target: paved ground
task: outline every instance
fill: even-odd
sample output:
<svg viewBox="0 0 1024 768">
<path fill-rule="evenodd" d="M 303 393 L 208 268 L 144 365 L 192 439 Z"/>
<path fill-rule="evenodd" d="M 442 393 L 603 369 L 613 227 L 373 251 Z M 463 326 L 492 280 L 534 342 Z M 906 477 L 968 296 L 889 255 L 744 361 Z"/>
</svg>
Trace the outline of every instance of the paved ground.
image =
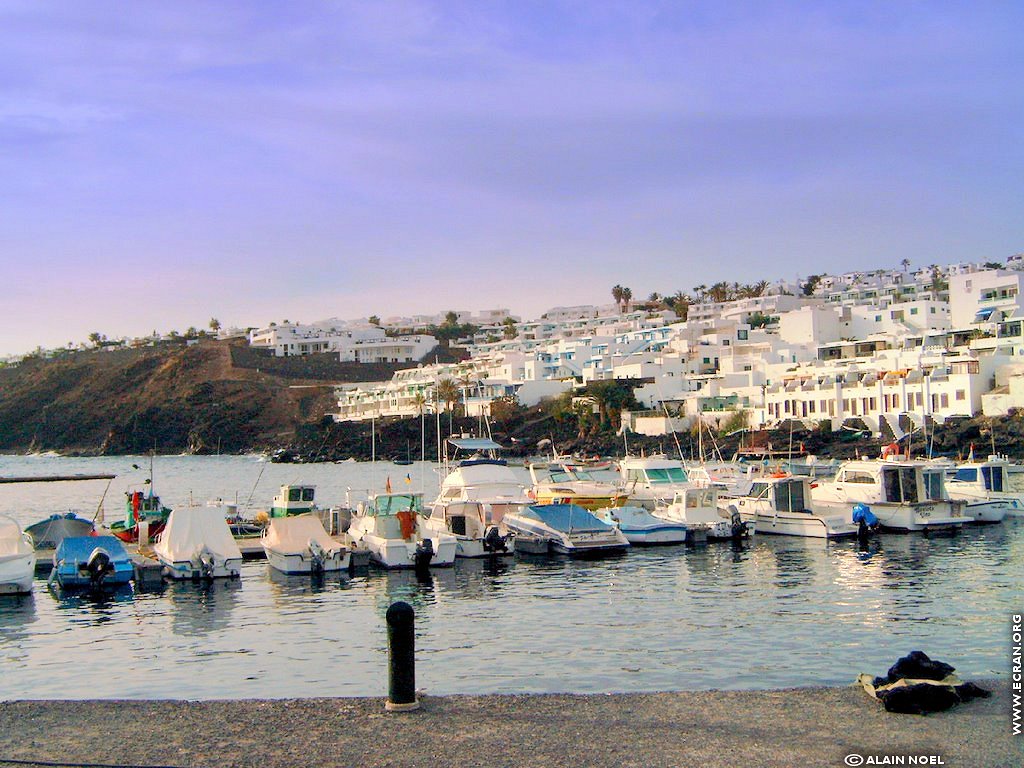
<svg viewBox="0 0 1024 768">
<path fill-rule="evenodd" d="M 618 695 L 476 696 L 428 697 L 418 713 L 385 714 L 381 699 L 328 699 L 210 702 L 0 702 L 0 760 L 53 761 L 76 765 L 91 763 L 151 766 L 283 766 L 468 766 L 488 768 L 507 766 L 612 766 L 616 768 L 672 766 L 733 767 L 843 766 L 846 755 L 859 754 L 866 757 L 935 755 L 946 766 L 1019 768 L 1024 765 L 1024 736 L 1011 737 L 1009 683 L 987 681 L 995 696 L 927 717 L 889 714 L 858 687 L 746 692 L 699 692 Z"/>
</svg>

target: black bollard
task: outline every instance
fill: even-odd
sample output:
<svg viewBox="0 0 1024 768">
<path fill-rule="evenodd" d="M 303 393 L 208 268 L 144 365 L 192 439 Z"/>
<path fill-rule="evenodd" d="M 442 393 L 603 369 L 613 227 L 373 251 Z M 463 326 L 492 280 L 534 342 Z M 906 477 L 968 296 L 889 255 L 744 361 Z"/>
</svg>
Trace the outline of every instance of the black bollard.
<svg viewBox="0 0 1024 768">
<path fill-rule="evenodd" d="M 386 710 L 390 712 L 412 711 L 419 708 L 415 687 L 415 664 L 414 609 L 407 603 L 398 600 L 389 607 L 386 614 L 389 646 L 389 686 Z"/>
</svg>

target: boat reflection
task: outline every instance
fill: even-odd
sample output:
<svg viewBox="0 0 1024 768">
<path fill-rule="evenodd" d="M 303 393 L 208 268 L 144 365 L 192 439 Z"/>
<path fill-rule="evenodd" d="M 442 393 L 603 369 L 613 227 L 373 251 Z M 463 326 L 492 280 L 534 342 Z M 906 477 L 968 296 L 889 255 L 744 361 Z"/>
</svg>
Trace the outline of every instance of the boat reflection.
<svg viewBox="0 0 1024 768">
<path fill-rule="evenodd" d="M 237 579 L 217 579 L 199 582 L 176 581 L 167 585 L 165 596 L 170 602 L 171 629 L 174 635 L 187 636 L 204 635 L 229 628 L 231 624 L 231 612 L 239 602 L 242 588 L 242 581 Z"/>
</svg>

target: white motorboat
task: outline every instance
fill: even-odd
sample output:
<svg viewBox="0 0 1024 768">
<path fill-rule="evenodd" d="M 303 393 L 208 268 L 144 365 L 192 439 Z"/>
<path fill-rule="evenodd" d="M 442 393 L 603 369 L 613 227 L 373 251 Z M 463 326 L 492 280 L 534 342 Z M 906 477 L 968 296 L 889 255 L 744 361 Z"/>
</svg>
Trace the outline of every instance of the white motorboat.
<svg viewBox="0 0 1024 768">
<path fill-rule="evenodd" d="M 682 523 L 658 516 L 643 507 L 633 506 L 618 507 L 594 510 L 593 514 L 601 520 L 617 527 L 624 535 L 631 545 L 665 545 L 686 543 L 688 527 Z"/>
<path fill-rule="evenodd" d="M 592 511 L 612 507 L 622 506 L 627 501 L 627 495 L 619 487 L 612 483 L 598 481 L 583 468 L 564 460 L 555 460 L 529 464 L 529 472 L 533 483 L 532 494 L 538 504 L 571 503 Z"/>
<path fill-rule="evenodd" d="M 640 505 L 650 510 L 672 503 L 676 492 L 694 487 L 681 461 L 669 459 L 663 456 L 647 457 L 627 457 L 619 462 L 620 480 L 620 488 L 629 498 L 629 503 Z"/>
<path fill-rule="evenodd" d="M 753 519 L 744 521 L 738 513 L 732 514 L 718 507 L 718 495 L 716 487 L 701 487 L 677 491 L 671 504 L 656 507 L 652 514 L 661 519 L 683 525 L 689 532 L 702 533 L 710 540 L 724 540 L 741 538 L 753 534 L 757 526 Z"/>
<path fill-rule="evenodd" d="M 164 567 L 164 574 L 175 579 L 206 579 L 236 577 L 240 576 L 242 555 L 221 510 L 215 507 L 183 507 L 172 511 L 166 525 L 153 549 L 154 554 Z"/>
<path fill-rule="evenodd" d="M 743 521 L 753 523 L 758 533 L 796 536 L 826 539 L 857 535 L 859 526 L 852 521 L 852 510 L 819 507 L 811 500 L 812 477 L 775 473 L 752 482 L 749 492 L 745 495 L 721 500 L 720 504 L 732 516 L 738 514 Z"/>
<path fill-rule="evenodd" d="M 0 515 L 0 594 L 19 594 L 31 592 L 37 557 L 31 536 L 23 531 L 19 523 L 9 516 Z"/>
<path fill-rule="evenodd" d="M 371 561 L 387 569 L 450 566 L 454 563 L 457 547 L 457 537 L 445 532 L 421 530 L 422 512 L 422 493 L 386 494 L 372 495 L 367 502 L 359 504 L 352 517 L 347 533 L 354 546 L 367 549 Z"/>
<path fill-rule="evenodd" d="M 529 489 L 497 454 L 502 446 L 489 439 L 460 437 L 447 440 L 455 449 L 457 458 L 459 451 L 471 452 L 469 457 L 455 462 L 444 478 L 438 495 L 432 504 L 429 517 L 422 521 L 422 529 L 432 535 L 449 534 L 457 539 L 457 557 L 479 557 L 497 554 L 511 554 L 515 546 L 514 540 L 501 531 L 501 524 L 507 512 L 516 511 L 536 502 L 529 496 Z"/>
<path fill-rule="evenodd" d="M 832 481 L 814 483 L 811 493 L 815 509 L 826 513 L 841 512 L 851 523 L 853 506 L 860 503 L 868 505 L 884 529 L 903 532 L 920 531 L 952 530 L 960 528 L 965 521 L 962 502 L 951 500 L 946 493 L 942 468 L 921 460 L 910 460 L 891 455 L 884 459 L 870 460 L 852 460 L 843 463 Z"/>
<path fill-rule="evenodd" d="M 303 515 L 273 518 L 263 534 L 261 540 L 269 565 L 283 573 L 294 574 L 336 572 L 349 570 L 350 554 L 346 547 L 328 535 L 318 516 L 308 513 Z"/>
<path fill-rule="evenodd" d="M 1006 458 L 994 455 L 981 462 L 970 461 L 956 466 L 954 476 L 946 478 L 946 487 L 950 498 L 964 502 L 966 517 L 978 523 L 999 523 L 1008 515 L 1024 515 L 1024 496 L 1009 490 L 1009 471 L 1010 463 Z"/>
<path fill-rule="evenodd" d="M 552 504 L 525 507 L 515 512 L 508 512 L 503 519 L 503 527 L 515 535 L 518 550 L 533 553 L 555 552 L 575 556 L 590 556 L 620 553 L 630 546 L 628 539 L 617 527 L 601 520 L 588 510 L 573 504 Z"/>
</svg>

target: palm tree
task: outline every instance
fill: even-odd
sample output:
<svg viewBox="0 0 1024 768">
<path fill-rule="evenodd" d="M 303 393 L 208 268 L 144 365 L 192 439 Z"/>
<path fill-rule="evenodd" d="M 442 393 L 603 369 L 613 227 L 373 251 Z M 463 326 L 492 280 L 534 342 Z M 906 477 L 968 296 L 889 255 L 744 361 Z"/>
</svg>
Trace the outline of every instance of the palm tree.
<svg viewBox="0 0 1024 768">
<path fill-rule="evenodd" d="M 623 302 L 625 306 L 625 311 L 629 311 L 631 299 L 632 299 L 632 292 L 630 288 L 626 287 L 622 289 L 622 296 Z"/>
<path fill-rule="evenodd" d="M 508 317 L 503 321 L 504 329 L 503 334 L 505 339 L 515 339 L 518 334 L 517 324 L 512 317 Z"/>
<path fill-rule="evenodd" d="M 693 291 L 694 291 L 695 300 L 699 302 L 704 298 L 704 295 L 707 290 L 707 285 L 701 284 L 694 287 Z"/>
<path fill-rule="evenodd" d="M 905 258 L 901 260 L 901 264 L 903 268 L 904 272 L 907 272 L 910 265 L 910 260 L 907 258 Z"/>
<path fill-rule="evenodd" d="M 624 290 L 621 285 L 615 285 L 611 291 L 613 298 L 620 312 L 622 311 L 622 307 Z"/>
<path fill-rule="evenodd" d="M 208 323 L 208 327 L 215 333 L 219 332 L 222 326 L 220 322 L 216 317 L 212 317 Z"/>
</svg>

